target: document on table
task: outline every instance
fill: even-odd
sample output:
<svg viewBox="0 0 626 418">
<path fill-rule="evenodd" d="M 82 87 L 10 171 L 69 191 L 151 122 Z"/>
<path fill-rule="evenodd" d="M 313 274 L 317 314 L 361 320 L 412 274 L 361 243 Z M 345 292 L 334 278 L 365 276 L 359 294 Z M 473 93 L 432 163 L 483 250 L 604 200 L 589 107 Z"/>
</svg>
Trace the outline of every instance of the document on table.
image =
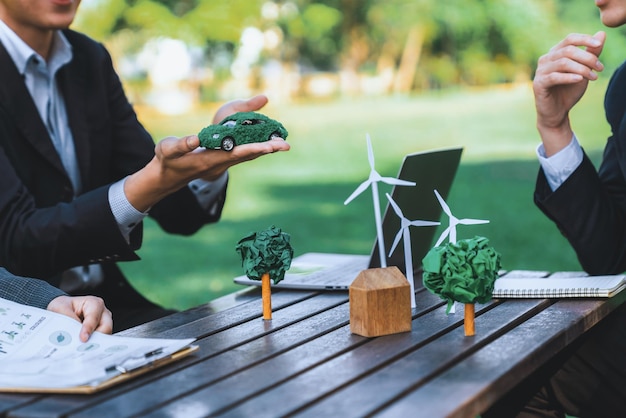
<svg viewBox="0 0 626 418">
<path fill-rule="evenodd" d="M 144 372 L 182 357 L 196 350 L 197 346 L 191 345 L 195 339 L 167 339 L 126 337 L 104 334 L 95 332 L 85 344 L 79 340 L 80 323 L 68 317 L 49 311 L 16 303 L 0 298 L 0 392 L 46 392 L 91 393 L 128 379 Z"/>
</svg>

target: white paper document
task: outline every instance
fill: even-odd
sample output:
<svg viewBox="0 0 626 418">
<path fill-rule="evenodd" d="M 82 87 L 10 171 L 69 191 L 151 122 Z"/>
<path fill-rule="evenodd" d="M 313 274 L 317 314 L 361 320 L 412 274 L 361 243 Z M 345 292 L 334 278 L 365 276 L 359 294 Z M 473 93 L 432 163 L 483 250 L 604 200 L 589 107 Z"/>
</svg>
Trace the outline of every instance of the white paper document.
<svg viewBox="0 0 626 418">
<path fill-rule="evenodd" d="M 49 311 L 16 303 L 0 298 L 0 390 L 9 391 L 22 388 L 43 389 L 59 389 L 80 386 L 97 386 L 122 374 L 129 373 L 158 361 L 169 357 L 190 345 L 195 339 L 163 339 L 126 337 L 104 334 L 95 332 L 85 344 L 79 340 L 80 323 L 68 317 Z"/>
</svg>

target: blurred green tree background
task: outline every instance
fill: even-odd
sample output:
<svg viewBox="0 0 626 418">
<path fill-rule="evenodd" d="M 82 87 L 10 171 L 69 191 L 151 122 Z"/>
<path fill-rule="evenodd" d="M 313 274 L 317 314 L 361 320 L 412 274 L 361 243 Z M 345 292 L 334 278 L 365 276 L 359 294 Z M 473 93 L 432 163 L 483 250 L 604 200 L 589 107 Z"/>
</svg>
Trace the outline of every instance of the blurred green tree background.
<svg viewBox="0 0 626 418">
<path fill-rule="evenodd" d="M 594 3 L 589 0 L 310 0 L 272 1 L 246 0 L 91 0 L 82 2 L 74 27 L 105 43 L 141 120 L 155 139 L 195 133 L 208 124 L 216 108 L 225 101 L 264 92 L 271 100 L 263 112 L 283 122 L 290 132 L 291 152 L 268 156 L 231 168 L 227 203 L 221 221 L 188 238 L 167 235 L 147 219 L 140 261 L 122 264 L 135 286 L 158 303 L 183 310 L 241 288 L 231 281 L 243 272 L 234 249 L 237 240 L 249 233 L 275 224 L 291 234 L 296 255 L 309 251 L 369 253 L 375 236 L 371 198 L 358 198 L 345 207 L 343 202 L 368 173 L 364 134 L 371 134 L 378 172 L 385 176 L 395 176 L 404 154 L 449 146 L 464 145 L 463 159 L 448 201 L 457 216 L 491 220 L 489 224 L 458 229 L 459 238 L 485 235 L 502 255 L 504 269 L 580 270 L 574 252 L 552 223 L 533 205 L 532 196 L 538 165 L 534 151 L 539 139 L 535 130 L 534 107 L 530 84 L 538 58 L 570 32 L 594 33 L 603 29 Z M 626 48 L 626 31 L 611 29 L 601 58 L 606 69 L 572 113 L 575 131 L 596 164 L 608 133 L 602 110 L 603 92 L 611 72 L 623 61 Z"/>
<path fill-rule="evenodd" d="M 310 96 L 410 93 L 461 86 L 481 86 L 530 80 L 537 58 L 568 32 L 579 31 L 595 32 L 601 27 L 594 2 L 583 0 L 290 0 L 286 1 L 232 0 L 225 2 L 206 0 L 94 0 L 83 3 L 75 27 L 106 44 L 112 52 L 122 75 L 138 103 L 144 100 L 154 81 L 150 62 L 141 59 L 149 48 L 164 50 L 163 40 L 183 42 L 190 63 L 188 72 L 177 80 L 178 86 L 196 90 L 191 99 L 199 102 L 224 99 L 268 88 L 281 89 L 283 99 L 290 100 Z M 619 30 L 609 41 L 618 47 L 608 48 L 603 59 L 610 69 L 621 63 L 621 57 L 610 53 L 626 46 L 626 35 Z M 188 65 L 173 60 L 170 64 Z M 233 79 L 240 87 L 232 88 Z"/>
</svg>

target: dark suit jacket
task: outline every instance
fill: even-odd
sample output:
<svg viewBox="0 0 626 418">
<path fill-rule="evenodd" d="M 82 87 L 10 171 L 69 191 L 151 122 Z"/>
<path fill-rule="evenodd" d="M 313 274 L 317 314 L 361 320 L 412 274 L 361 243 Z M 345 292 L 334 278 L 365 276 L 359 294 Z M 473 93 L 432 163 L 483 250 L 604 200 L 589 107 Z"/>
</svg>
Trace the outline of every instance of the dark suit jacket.
<svg viewBox="0 0 626 418">
<path fill-rule="evenodd" d="M 105 272 L 105 288 L 94 293 L 104 298 L 109 308 L 119 305 L 135 306 L 145 302 L 129 285 L 113 261 L 137 260 L 135 251 L 141 244 L 142 227 L 138 226 L 132 233 L 130 246 L 122 237 L 108 203 L 109 185 L 142 167 L 154 157 L 154 142 L 138 121 L 112 65 L 110 56 L 102 45 L 74 31 L 64 31 L 73 48 L 74 59 L 57 73 L 57 80 L 65 98 L 70 126 L 73 133 L 83 189 L 75 199 L 71 183 L 23 81 L 5 48 L 0 44 L 0 164 L 0 265 L 16 274 L 44 279 L 58 285 L 60 272 L 73 266 L 102 262 Z M 192 234 L 206 223 L 216 221 L 221 213 L 221 208 L 213 218 L 204 213 L 190 189 L 184 188 L 154 206 L 149 213 L 169 233 Z"/>
<path fill-rule="evenodd" d="M 582 266 L 588 273 L 595 274 L 622 273 L 626 268 L 626 62 L 613 75 L 605 96 L 605 112 L 612 131 L 604 151 L 602 163 L 598 172 L 586 155 L 582 163 L 568 179 L 556 191 L 552 192 L 546 181 L 544 173 L 540 171 L 536 184 L 535 201 L 539 208 L 554 221 L 575 250 Z"/>
</svg>

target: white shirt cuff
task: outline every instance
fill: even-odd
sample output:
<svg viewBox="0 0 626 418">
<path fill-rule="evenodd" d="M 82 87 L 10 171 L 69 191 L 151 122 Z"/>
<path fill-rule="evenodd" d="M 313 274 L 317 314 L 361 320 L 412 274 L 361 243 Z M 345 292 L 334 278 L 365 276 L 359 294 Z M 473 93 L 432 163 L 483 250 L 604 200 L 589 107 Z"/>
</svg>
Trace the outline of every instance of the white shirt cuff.
<svg viewBox="0 0 626 418">
<path fill-rule="evenodd" d="M 572 139 L 568 145 L 557 153 L 550 157 L 546 157 L 544 145 L 542 143 L 537 147 L 536 152 L 540 163 L 546 177 L 548 183 L 552 191 L 558 189 L 576 169 L 583 160 L 583 151 L 575 135 L 573 135 Z"/>
<path fill-rule="evenodd" d="M 228 177 L 228 172 L 225 172 L 224 174 L 214 181 L 207 181 L 200 179 L 195 179 L 188 183 L 188 186 L 195 195 L 201 207 L 209 214 L 214 214 L 217 209 L 217 205 L 221 203 L 217 200 L 221 195 L 227 183 Z"/>
<path fill-rule="evenodd" d="M 143 213 L 134 208 L 127 199 L 127 198 L 124 192 L 124 184 L 127 178 L 125 178 L 111 185 L 108 192 L 109 203 L 113 214 L 118 224 L 120 231 L 128 243 L 130 240 L 130 234 L 135 227 L 149 214 L 147 212 Z"/>
</svg>

